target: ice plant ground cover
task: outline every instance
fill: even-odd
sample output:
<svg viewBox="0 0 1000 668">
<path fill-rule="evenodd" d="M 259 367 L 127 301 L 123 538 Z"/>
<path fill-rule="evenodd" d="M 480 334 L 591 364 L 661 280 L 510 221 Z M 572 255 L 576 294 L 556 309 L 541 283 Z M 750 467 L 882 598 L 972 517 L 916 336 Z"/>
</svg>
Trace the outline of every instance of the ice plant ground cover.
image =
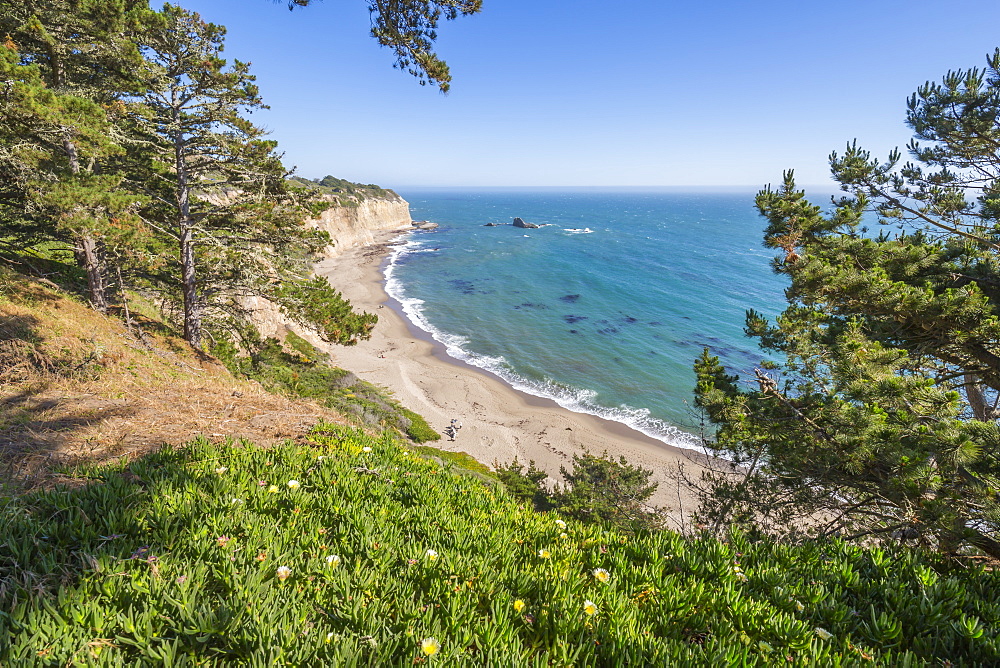
<svg viewBox="0 0 1000 668">
<path fill-rule="evenodd" d="M 451 666 L 648 665 L 941 665 L 998 665 L 999 575 L 991 570 L 930 561 L 903 550 L 863 549 L 833 542 L 794 547 L 732 536 L 728 541 L 685 539 L 671 532 L 631 535 L 521 508 L 501 488 L 406 451 L 392 436 L 374 437 L 344 427 L 317 430 L 312 443 L 262 449 L 250 444 L 196 442 L 116 466 L 70 471 L 87 485 L 0 499 L 0 666 L 145 665 L 353 666 L 434 664 Z"/>
</svg>

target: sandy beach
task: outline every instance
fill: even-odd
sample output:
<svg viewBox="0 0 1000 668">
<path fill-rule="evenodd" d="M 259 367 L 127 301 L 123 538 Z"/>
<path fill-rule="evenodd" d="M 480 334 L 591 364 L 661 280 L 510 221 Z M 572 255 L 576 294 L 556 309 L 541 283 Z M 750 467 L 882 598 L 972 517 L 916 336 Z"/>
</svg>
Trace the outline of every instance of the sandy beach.
<svg viewBox="0 0 1000 668">
<path fill-rule="evenodd" d="M 328 278 L 356 308 L 378 314 L 379 321 L 371 338 L 352 347 L 326 346 L 335 364 L 389 390 L 405 406 L 423 415 L 434 429 L 443 434 L 453 418 L 463 424 L 454 442 L 445 437 L 433 444 L 438 448 L 467 452 L 485 464 L 535 460 L 536 465 L 558 481 L 560 466 L 570 463 L 573 454 L 587 451 L 625 457 L 629 462 L 653 470 L 659 487 L 651 502 L 668 510 L 675 521 L 695 508 L 693 499 L 665 474 L 680 462 L 686 462 L 686 468 L 694 473 L 699 454 L 671 446 L 616 422 L 564 409 L 555 402 L 517 391 L 490 373 L 449 356 L 442 345 L 406 320 L 398 304 L 385 293 L 382 267 L 397 232 L 387 232 L 373 244 L 347 249 L 317 265 L 317 273 Z"/>
</svg>

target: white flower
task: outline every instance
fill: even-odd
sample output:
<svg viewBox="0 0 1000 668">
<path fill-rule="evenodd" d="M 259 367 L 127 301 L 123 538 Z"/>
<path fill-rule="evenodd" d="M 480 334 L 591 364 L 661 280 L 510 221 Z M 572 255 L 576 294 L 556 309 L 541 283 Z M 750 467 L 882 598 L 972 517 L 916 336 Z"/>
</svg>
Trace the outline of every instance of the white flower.
<svg viewBox="0 0 1000 668">
<path fill-rule="evenodd" d="M 279 566 L 276 571 L 276 575 L 279 580 L 283 581 L 290 577 L 292 572 L 292 569 L 286 566 Z"/>
<path fill-rule="evenodd" d="M 438 557 L 438 553 L 434 550 L 432 549 L 428 549 L 425 553 L 429 560 L 434 560 Z"/>
<path fill-rule="evenodd" d="M 362 448 L 362 451 L 367 453 L 372 451 L 372 449 L 370 446 L 366 446 Z"/>
<path fill-rule="evenodd" d="M 592 616 L 596 614 L 598 610 L 596 604 L 589 600 L 586 600 L 584 604 L 584 611 L 588 616 Z"/>
<path fill-rule="evenodd" d="M 293 490 L 297 489 L 300 487 L 300 483 L 296 480 L 289 480 L 287 484 L 288 487 Z"/>
<path fill-rule="evenodd" d="M 555 524 L 561 529 L 565 529 L 567 525 L 566 522 L 560 519 L 556 519 L 558 520 L 555 520 Z"/>
<path fill-rule="evenodd" d="M 833 636 L 833 634 L 826 630 L 820 627 L 816 627 L 814 630 L 816 635 L 821 639 L 825 641 L 831 639 Z"/>
<path fill-rule="evenodd" d="M 403 456 L 408 456 L 410 454 L 409 451 L 405 450 L 402 453 Z"/>
<path fill-rule="evenodd" d="M 234 496 L 231 500 L 231 504 L 235 505 L 243 502 L 243 499 L 235 497 Z"/>
<path fill-rule="evenodd" d="M 217 468 L 216 467 L 215 472 L 220 475 L 224 474 L 228 469 L 228 468 L 224 466 L 221 466 Z"/>
<path fill-rule="evenodd" d="M 610 575 L 608 571 L 601 568 L 592 570 L 592 574 L 596 580 L 602 583 L 607 583 L 610 579 Z"/>
<path fill-rule="evenodd" d="M 330 555 L 326 557 L 326 561 L 328 565 L 334 567 L 338 566 L 341 562 L 341 557 L 338 555 Z"/>
<path fill-rule="evenodd" d="M 540 549 L 538 552 L 538 556 L 542 558 L 549 558 L 551 555 L 550 551 L 546 549 Z"/>
<path fill-rule="evenodd" d="M 334 637 L 334 632 L 331 632 L 327 634 L 325 642 L 329 644 L 331 642 Z"/>
<path fill-rule="evenodd" d="M 800 601 L 796 600 L 794 602 L 796 610 L 801 613 L 804 609 L 804 606 Z"/>
<path fill-rule="evenodd" d="M 421 640 L 421 648 L 424 653 L 429 656 L 433 655 L 439 652 L 441 647 L 439 642 L 436 638 L 431 637 Z"/>
<path fill-rule="evenodd" d="M 568 534 L 564 533 L 561 533 L 560 536 L 561 539 L 568 539 Z"/>
</svg>

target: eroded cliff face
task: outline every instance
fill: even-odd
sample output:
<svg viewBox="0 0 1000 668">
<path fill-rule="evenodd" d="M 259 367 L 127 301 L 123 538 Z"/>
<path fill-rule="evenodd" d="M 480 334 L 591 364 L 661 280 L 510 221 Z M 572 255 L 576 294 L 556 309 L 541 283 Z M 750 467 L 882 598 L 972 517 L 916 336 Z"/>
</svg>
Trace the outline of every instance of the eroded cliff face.
<svg viewBox="0 0 1000 668">
<path fill-rule="evenodd" d="M 354 206 L 336 206 L 326 210 L 318 218 L 308 219 L 306 223 L 328 232 L 333 244 L 326 249 L 326 258 L 333 258 L 351 248 L 373 243 L 380 232 L 398 229 L 402 230 L 413 229 L 407 201 L 397 195 L 393 197 L 365 199 Z M 277 305 L 262 297 L 249 296 L 242 298 L 242 304 L 254 312 L 253 320 L 262 335 L 283 338 L 286 331 L 292 330 L 323 350 L 324 344 L 316 333 L 300 325 L 294 323 L 281 312 Z"/>
<path fill-rule="evenodd" d="M 412 223 L 408 203 L 397 195 L 395 198 L 378 198 L 366 199 L 353 206 L 337 206 L 324 211 L 319 217 L 306 222 L 330 233 L 333 245 L 326 251 L 329 258 L 353 247 L 369 244 L 375 241 L 375 234 L 381 231 L 410 227 Z"/>
</svg>

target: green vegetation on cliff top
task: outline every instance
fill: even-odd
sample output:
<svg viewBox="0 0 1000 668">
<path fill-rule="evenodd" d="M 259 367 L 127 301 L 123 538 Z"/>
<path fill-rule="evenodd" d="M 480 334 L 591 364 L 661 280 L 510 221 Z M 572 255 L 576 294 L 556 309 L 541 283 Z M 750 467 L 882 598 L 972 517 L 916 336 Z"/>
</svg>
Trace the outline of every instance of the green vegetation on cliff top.
<svg viewBox="0 0 1000 668">
<path fill-rule="evenodd" d="M 310 180 L 303 177 L 293 176 L 290 180 L 297 185 L 319 194 L 335 200 L 340 206 L 353 207 L 368 199 L 379 198 L 395 199 L 400 196 L 391 189 L 383 188 L 374 184 L 361 184 L 328 175 L 323 178 Z"/>
</svg>

